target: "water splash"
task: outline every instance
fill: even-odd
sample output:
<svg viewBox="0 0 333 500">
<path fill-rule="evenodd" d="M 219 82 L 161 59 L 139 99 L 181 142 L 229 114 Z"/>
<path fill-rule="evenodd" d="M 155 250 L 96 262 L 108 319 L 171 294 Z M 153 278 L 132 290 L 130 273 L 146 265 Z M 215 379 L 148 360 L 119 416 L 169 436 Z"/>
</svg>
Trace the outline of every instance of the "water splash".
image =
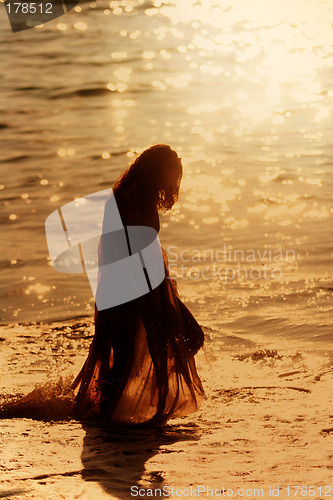
<svg viewBox="0 0 333 500">
<path fill-rule="evenodd" d="M 41 384 L 37 384 L 30 393 L 23 397 L 17 396 L 14 398 L 7 397 L 0 405 L 0 418 L 29 418 L 37 420 L 64 420 L 72 418 L 73 413 L 74 401 L 75 395 L 71 388 L 71 384 L 74 379 L 70 376 L 66 376 Z"/>
</svg>

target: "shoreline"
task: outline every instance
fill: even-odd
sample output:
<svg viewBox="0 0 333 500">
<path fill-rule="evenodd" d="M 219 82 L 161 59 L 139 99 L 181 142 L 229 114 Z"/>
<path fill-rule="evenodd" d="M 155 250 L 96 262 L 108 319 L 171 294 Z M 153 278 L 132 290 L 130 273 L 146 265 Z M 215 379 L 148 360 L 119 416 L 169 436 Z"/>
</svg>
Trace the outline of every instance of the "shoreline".
<svg viewBox="0 0 333 500">
<path fill-rule="evenodd" d="M 317 492 L 326 485 L 333 485 L 333 469 L 332 456 L 333 434 L 332 393 L 333 373 L 332 369 L 318 377 L 313 373 L 285 372 L 283 380 L 278 375 L 276 366 L 271 366 L 262 359 L 235 360 L 226 354 L 220 358 L 210 358 L 210 365 L 201 351 L 197 365 L 207 394 L 197 412 L 186 417 L 169 420 L 162 428 L 146 430 L 111 428 L 92 423 L 84 423 L 73 420 L 51 421 L 38 421 L 26 418 L 2 420 L 0 435 L 2 479 L 0 484 L 0 493 L 19 491 L 17 498 L 59 500 L 105 498 L 130 499 L 130 487 L 148 490 L 141 498 L 149 498 L 149 488 L 175 487 L 173 498 L 185 498 L 186 494 L 176 495 L 176 489 L 184 491 L 188 488 L 202 485 L 216 489 L 224 487 L 235 492 L 240 488 L 250 489 L 263 488 L 265 498 L 269 498 L 269 487 L 280 487 L 279 498 L 288 499 L 286 488 L 296 484 L 315 488 Z M 246 383 L 252 375 L 253 384 Z"/>
</svg>

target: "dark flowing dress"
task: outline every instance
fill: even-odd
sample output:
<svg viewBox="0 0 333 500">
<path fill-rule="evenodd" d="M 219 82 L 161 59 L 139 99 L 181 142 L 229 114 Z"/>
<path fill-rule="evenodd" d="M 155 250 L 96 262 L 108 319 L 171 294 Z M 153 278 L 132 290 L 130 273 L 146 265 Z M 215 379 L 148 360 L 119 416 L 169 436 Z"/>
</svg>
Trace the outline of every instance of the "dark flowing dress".
<svg viewBox="0 0 333 500">
<path fill-rule="evenodd" d="M 204 344 L 204 332 L 192 314 L 179 297 L 175 280 L 170 277 L 168 269 L 168 259 L 165 251 L 161 246 L 165 270 L 165 278 L 159 286 L 138 298 L 114 307 L 98 311 L 95 302 L 95 332 L 86 361 L 73 383 L 72 387 L 75 392 L 75 402 L 74 409 L 75 417 L 80 420 L 100 420 L 104 422 L 137 426 L 159 426 L 171 418 L 182 417 L 198 410 L 205 392 L 196 368 L 194 356 Z M 123 225 L 144 225 L 154 227 L 158 233 L 160 228 L 158 212 L 149 217 L 141 217 L 130 196 L 122 189 L 114 192 Z M 100 242 L 98 254 L 102 251 Z"/>
</svg>

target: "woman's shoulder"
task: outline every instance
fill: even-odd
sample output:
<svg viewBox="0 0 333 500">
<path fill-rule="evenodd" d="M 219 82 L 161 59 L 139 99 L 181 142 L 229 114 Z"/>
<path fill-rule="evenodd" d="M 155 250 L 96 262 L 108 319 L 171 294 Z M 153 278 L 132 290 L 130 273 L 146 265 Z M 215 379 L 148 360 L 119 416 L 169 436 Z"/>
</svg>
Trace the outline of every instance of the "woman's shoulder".
<svg viewBox="0 0 333 500">
<path fill-rule="evenodd" d="M 153 215 L 149 216 L 148 216 L 144 219 L 142 219 L 142 225 L 145 225 L 153 227 L 158 233 L 160 229 L 160 224 L 158 211 L 156 209 L 156 211 Z"/>
<path fill-rule="evenodd" d="M 147 203 L 142 207 L 138 205 L 135 201 L 131 192 L 127 189 L 119 189 L 114 191 L 114 193 L 119 211 L 124 225 L 146 225 L 155 228 L 158 232 L 160 228 L 159 220 L 159 216 L 157 208 L 151 210 Z"/>
</svg>

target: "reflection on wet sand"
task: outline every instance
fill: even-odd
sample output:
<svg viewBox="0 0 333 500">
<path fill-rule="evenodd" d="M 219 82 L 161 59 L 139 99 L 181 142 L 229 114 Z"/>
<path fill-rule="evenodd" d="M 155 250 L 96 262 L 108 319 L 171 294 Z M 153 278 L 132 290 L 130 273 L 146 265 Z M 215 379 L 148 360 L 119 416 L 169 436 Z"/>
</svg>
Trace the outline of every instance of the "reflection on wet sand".
<svg viewBox="0 0 333 500">
<path fill-rule="evenodd" d="M 145 490 L 158 488 L 162 490 L 166 486 L 172 486 L 165 482 L 165 475 L 164 470 L 146 471 L 145 463 L 157 454 L 172 453 L 170 445 L 182 441 L 198 441 L 201 433 L 196 424 L 190 424 L 189 427 L 181 426 L 167 425 L 146 430 L 130 429 L 124 426 L 99 426 L 92 424 L 86 423 L 82 425 L 86 433 L 83 442 L 83 449 L 81 457 L 83 467 L 82 476 L 85 481 L 93 481 L 98 482 L 105 492 L 119 499 L 128 499 L 131 495 L 131 491 Z M 153 495 L 147 495 L 142 491 L 139 498 L 148 498 Z"/>
</svg>

